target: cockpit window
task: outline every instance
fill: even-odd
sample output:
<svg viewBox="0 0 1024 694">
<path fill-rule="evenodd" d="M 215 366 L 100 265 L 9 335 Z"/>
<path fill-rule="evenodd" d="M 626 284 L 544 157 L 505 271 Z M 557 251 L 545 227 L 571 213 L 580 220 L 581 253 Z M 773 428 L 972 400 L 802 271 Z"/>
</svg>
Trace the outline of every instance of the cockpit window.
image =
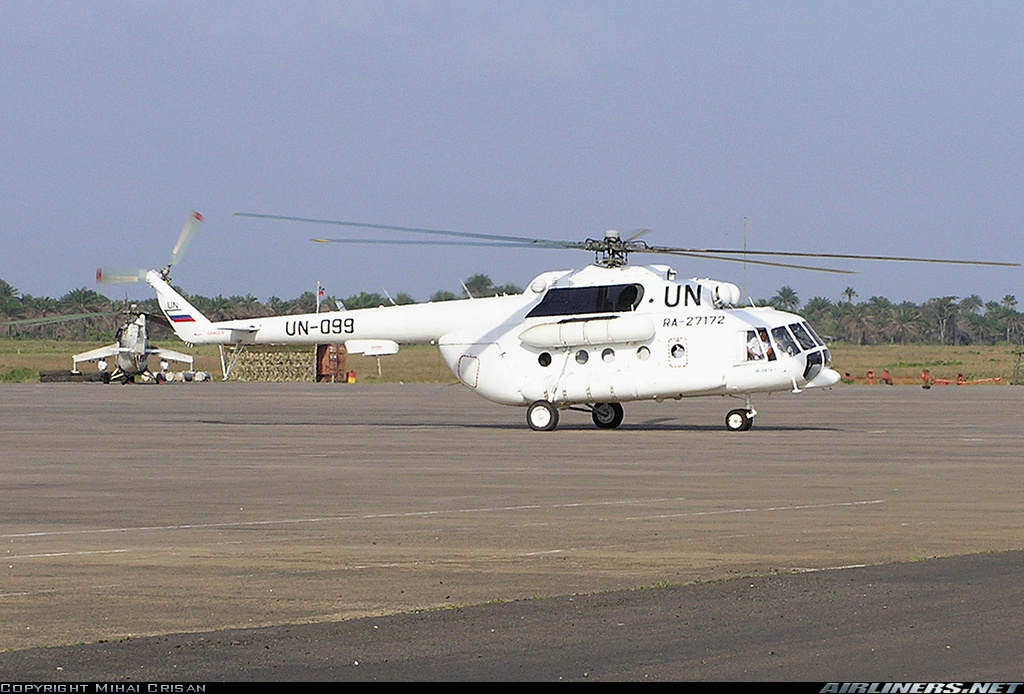
<svg viewBox="0 0 1024 694">
<path fill-rule="evenodd" d="M 780 326 L 772 329 L 772 335 L 779 349 L 783 352 L 792 356 L 798 354 L 800 350 L 796 343 L 790 335 L 789 331 L 784 326 Z"/>
<path fill-rule="evenodd" d="M 634 311 L 639 304 L 643 294 L 643 286 L 639 284 L 582 287 L 554 288 L 549 290 L 538 304 L 528 313 L 526 317 L 570 315 L 613 312 Z"/>
<path fill-rule="evenodd" d="M 809 350 L 817 347 L 818 346 L 802 325 L 798 323 L 795 323 L 788 326 L 796 338 L 803 350 Z"/>
<path fill-rule="evenodd" d="M 802 325 L 807 331 L 815 341 L 819 345 L 824 346 L 825 344 L 821 338 L 817 334 L 809 324 L 805 321 Z"/>
</svg>

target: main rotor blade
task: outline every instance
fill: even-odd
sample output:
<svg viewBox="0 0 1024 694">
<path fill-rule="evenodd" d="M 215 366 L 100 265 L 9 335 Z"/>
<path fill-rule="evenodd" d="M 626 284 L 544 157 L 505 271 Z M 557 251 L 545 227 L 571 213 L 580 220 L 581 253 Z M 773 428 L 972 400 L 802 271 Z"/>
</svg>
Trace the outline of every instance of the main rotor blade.
<svg viewBox="0 0 1024 694">
<path fill-rule="evenodd" d="M 184 226 L 172 251 L 170 261 L 167 267 L 172 267 L 178 263 L 185 252 L 197 227 L 203 220 L 202 215 L 194 211 L 193 212 Z"/>
<path fill-rule="evenodd" d="M 524 237 L 462 232 L 447 230 L 346 221 L 254 213 L 235 212 L 234 216 L 283 221 L 319 224 L 388 231 L 397 231 L 402 232 L 490 240 L 504 242 L 513 242 L 519 245 L 536 245 L 544 247 L 571 248 L 581 248 L 582 244 L 571 242 Z"/>
<path fill-rule="evenodd" d="M 651 233 L 652 229 L 647 228 L 638 230 L 630 237 L 624 240 L 624 243 L 631 243 L 636 241 L 647 234 Z"/>
<path fill-rule="evenodd" d="M 638 240 L 650 231 L 644 228 L 620 243 L 622 252 L 662 254 L 746 263 L 776 267 L 827 272 L 839 274 L 856 274 L 856 271 L 752 259 L 747 256 L 809 258 L 937 263 L 1007 267 L 1020 267 L 1019 263 L 892 256 L 774 251 L 757 251 L 734 249 L 693 248 L 650 246 Z M 362 239 L 313 239 L 318 242 L 335 243 L 384 243 L 398 245 L 448 245 L 512 247 L 531 247 L 557 249 L 601 250 L 598 246 L 606 241 L 598 240 L 578 242 L 465 232 L 437 229 L 257 213 L 235 212 L 234 216 L 271 220 L 330 225 L 374 230 L 436 235 L 488 241 L 493 243 L 414 241 Z"/>
<path fill-rule="evenodd" d="M 985 266 L 1008 267 L 1020 267 L 1020 263 L 990 261 L 928 258 L 900 256 L 824 253 L 771 251 L 744 250 L 730 249 L 680 249 L 651 247 L 651 250 L 661 252 L 680 251 L 713 254 L 725 254 L 788 257 L 821 258 L 826 259 L 857 260 L 934 263 Z"/>
<path fill-rule="evenodd" d="M 650 248 L 631 251 L 642 253 L 655 253 L 712 260 L 747 263 L 758 265 L 784 268 L 805 270 L 838 274 L 859 274 L 855 271 L 822 267 L 757 260 L 692 252 L 679 249 L 657 249 Z"/>
<path fill-rule="evenodd" d="M 519 248 L 547 248 L 557 250 L 568 248 L 574 248 L 576 246 L 568 247 L 558 242 L 551 242 L 537 241 L 533 243 L 489 241 L 454 241 L 420 240 L 398 240 L 364 239 L 326 238 L 313 238 L 312 242 L 323 243 L 356 244 L 389 245 L 422 245 L 445 246 L 494 247 Z"/>
</svg>

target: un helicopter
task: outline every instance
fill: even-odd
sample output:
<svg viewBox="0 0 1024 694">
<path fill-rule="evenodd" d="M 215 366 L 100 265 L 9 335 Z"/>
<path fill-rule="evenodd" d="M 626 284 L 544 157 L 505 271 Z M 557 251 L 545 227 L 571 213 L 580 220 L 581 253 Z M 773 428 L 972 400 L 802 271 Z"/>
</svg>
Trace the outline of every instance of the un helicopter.
<svg viewBox="0 0 1024 694">
<path fill-rule="evenodd" d="M 110 345 L 74 355 L 72 373 L 80 373 L 78 366 L 83 362 L 96 361 L 104 382 L 116 381 L 125 384 L 133 382 L 138 375 L 149 381 L 160 382 L 166 380 L 170 360 L 187 364 L 191 372 L 193 357 L 187 354 L 153 346 L 148 339 L 147 319 L 170 324 L 163 314 L 153 315 L 142 312 L 133 304 L 123 312 L 124 320 L 116 334 L 116 342 Z M 166 272 L 180 260 L 202 218 L 199 213 L 193 212 L 183 228 L 172 253 Z M 113 284 L 140 281 L 139 272 L 107 271 L 101 269 L 95 274 L 99 284 Z M 161 371 L 154 373 L 149 368 L 148 361 L 151 356 L 160 359 Z M 114 367 L 112 371 L 108 371 L 109 360 L 113 360 Z"/>
<path fill-rule="evenodd" d="M 737 285 L 702 277 L 679 282 L 675 270 L 666 265 L 631 266 L 627 261 L 630 254 L 653 254 L 725 260 L 780 267 L 847 273 L 851 271 L 767 260 L 763 256 L 883 260 L 1009 266 L 1013 263 L 876 256 L 659 247 L 641 241 L 644 231 L 623 240 L 614 230 L 600 238 L 574 242 L 238 212 L 236 216 L 451 237 L 460 245 L 583 250 L 594 253 L 594 263 L 582 269 L 546 272 L 533 279 L 522 294 L 431 303 L 211 322 L 169 285 L 169 268 L 138 273 L 155 290 L 161 307 L 178 336 L 187 343 L 242 347 L 249 345 L 343 342 L 351 354 L 370 349 L 394 353 L 402 343 L 436 343 L 447 366 L 465 387 L 493 402 L 526 408 L 526 423 L 537 432 L 554 430 L 564 410 L 581 410 L 590 414 L 597 428 L 612 429 L 623 423 L 625 402 L 719 395 L 743 401 L 724 417 L 728 431 L 749 431 L 757 413 L 751 401 L 755 394 L 828 387 L 840 381 L 825 343 L 802 316 L 768 307 L 743 306 Z M 327 243 L 450 244 L 452 241 L 357 239 L 313 239 Z"/>
<path fill-rule="evenodd" d="M 25 327 L 120 315 L 123 319 L 116 332 L 114 343 L 72 356 L 72 375 L 81 375 L 79 365 L 85 362 L 97 362 L 101 380 L 105 383 L 116 381 L 123 384 L 134 381 L 135 377 L 140 376 L 147 380 L 158 382 L 165 380 L 170 360 L 186 363 L 191 367 L 194 359 L 189 355 L 167 349 L 157 348 L 148 342 L 147 319 L 167 323 L 166 318 L 161 314 L 148 314 L 139 310 L 137 305 L 126 303 L 126 308 L 120 312 L 102 313 L 89 313 L 10 321 L 1 325 Z M 154 373 L 149 370 L 148 357 L 158 357 L 161 361 L 161 371 Z M 112 371 L 107 369 L 112 359 L 114 366 Z"/>
<path fill-rule="evenodd" d="M 104 383 L 115 381 L 124 384 L 135 382 L 135 377 L 141 377 L 148 381 L 159 382 L 166 380 L 170 361 L 186 363 L 191 370 L 193 357 L 183 353 L 151 345 L 148 339 L 147 318 L 165 322 L 164 316 L 158 315 L 151 315 L 138 311 L 137 306 L 132 305 L 124 312 L 125 320 L 117 330 L 115 343 L 79 354 L 73 356 L 72 374 L 80 374 L 79 363 L 96 361 Z M 150 370 L 148 361 L 151 356 L 160 359 L 161 370 L 155 373 Z M 113 371 L 108 371 L 109 360 L 113 360 Z"/>
</svg>

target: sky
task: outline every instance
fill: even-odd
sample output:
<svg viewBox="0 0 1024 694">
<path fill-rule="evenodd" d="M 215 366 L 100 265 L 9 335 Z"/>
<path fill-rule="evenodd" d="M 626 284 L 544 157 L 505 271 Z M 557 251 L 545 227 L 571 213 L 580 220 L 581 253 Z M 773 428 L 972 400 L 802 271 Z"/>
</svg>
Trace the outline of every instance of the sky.
<svg viewBox="0 0 1024 694">
<path fill-rule="evenodd" d="M 357 0 L 331 2 L 3 0 L 0 11 L 0 277 L 25 294 L 56 297 L 82 286 L 123 298 L 126 287 L 96 287 L 95 268 L 163 267 L 189 214 L 197 209 L 206 219 L 172 277 L 191 294 L 294 298 L 320 283 L 335 297 L 384 290 L 423 299 L 476 273 L 524 287 L 540 272 L 584 266 L 594 259 L 586 251 L 315 244 L 309 239 L 360 232 L 233 216 L 242 211 L 576 241 L 646 228 L 651 245 L 752 249 L 1024 261 L 1024 4 L 1017 2 L 793 2 Z M 1024 297 L 1024 270 L 841 261 L 828 263 L 859 274 L 841 275 L 681 258 L 631 256 L 631 263 L 670 263 L 682 277 L 710 277 L 735 283 L 757 300 L 788 284 L 804 302 L 818 295 L 837 301 L 848 286 L 863 300 L 876 295 L 919 302 L 938 296 Z M 127 289 L 132 298 L 150 296 L 141 284 Z"/>
</svg>

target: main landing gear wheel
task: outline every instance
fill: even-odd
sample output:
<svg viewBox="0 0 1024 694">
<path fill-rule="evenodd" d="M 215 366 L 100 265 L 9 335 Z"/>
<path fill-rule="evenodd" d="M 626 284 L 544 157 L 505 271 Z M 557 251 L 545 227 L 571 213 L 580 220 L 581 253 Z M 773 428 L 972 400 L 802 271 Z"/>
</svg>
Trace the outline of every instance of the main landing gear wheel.
<svg viewBox="0 0 1024 694">
<path fill-rule="evenodd" d="M 532 430 L 539 431 L 549 431 L 554 429 L 557 425 L 559 417 L 558 409 L 550 402 L 544 400 L 540 400 L 533 403 L 528 407 L 527 414 L 527 421 Z"/>
<path fill-rule="evenodd" d="M 623 421 L 624 413 L 622 405 L 616 402 L 610 403 L 597 403 L 592 408 L 592 418 L 596 426 L 603 429 L 613 429 L 618 427 Z"/>
<path fill-rule="evenodd" d="M 731 431 L 746 431 L 750 429 L 753 423 L 753 417 L 749 410 L 742 409 L 734 409 L 727 414 L 726 419 L 726 427 Z"/>
</svg>

